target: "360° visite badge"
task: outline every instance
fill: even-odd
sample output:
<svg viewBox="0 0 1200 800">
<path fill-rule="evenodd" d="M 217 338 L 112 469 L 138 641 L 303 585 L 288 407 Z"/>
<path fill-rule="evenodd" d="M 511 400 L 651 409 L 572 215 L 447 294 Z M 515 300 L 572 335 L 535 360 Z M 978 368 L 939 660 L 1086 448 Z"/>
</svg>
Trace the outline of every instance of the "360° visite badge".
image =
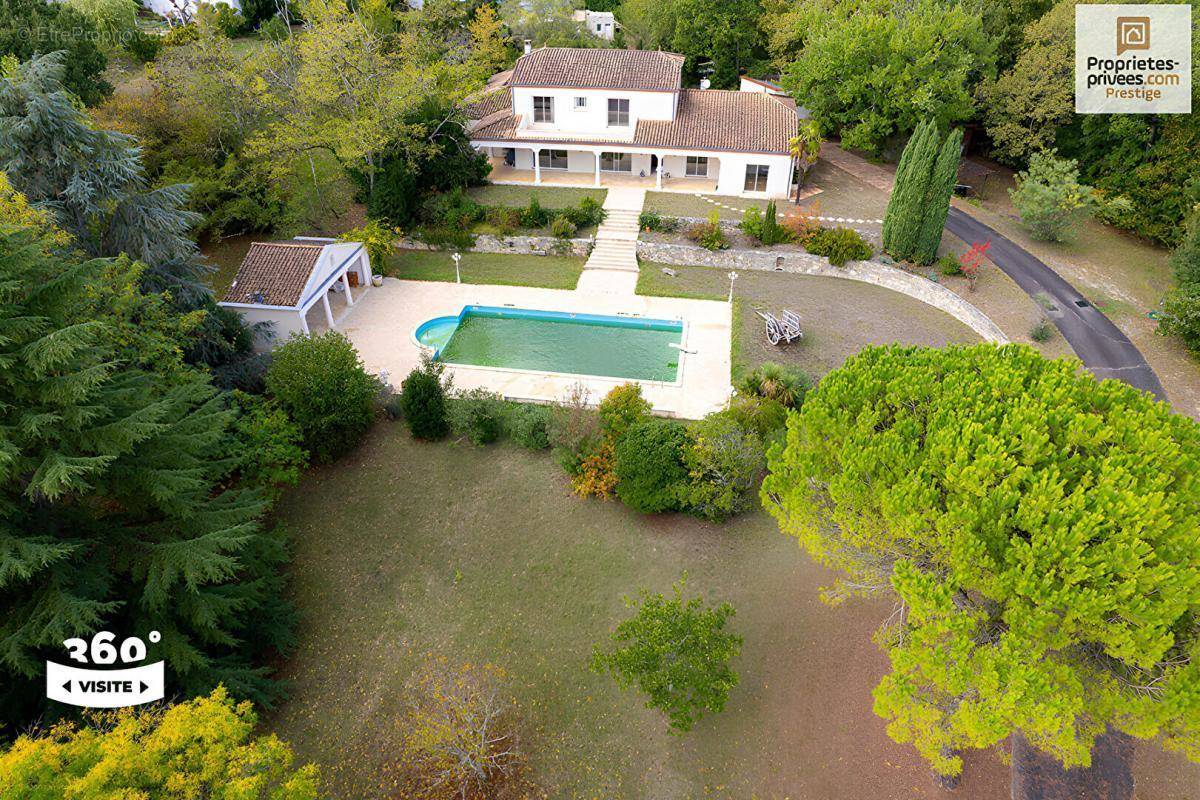
<svg viewBox="0 0 1200 800">
<path fill-rule="evenodd" d="M 165 693 L 164 662 L 160 661 L 133 666 L 147 659 L 146 643 L 137 636 L 126 637 L 117 645 L 115 633 L 100 631 L 89 640 L 74 637 L 63 642 L 68 658 L 83 666 L 63 664 L 48 660 L 46 664 L 46 694 L 49 699 L 75 706 L 89 708 L 118 708 L 134 706 L 161 700 Z M 153 644 L 162 640 L 159 631 L 150 631 L 146 638 Z"/>
</svg>

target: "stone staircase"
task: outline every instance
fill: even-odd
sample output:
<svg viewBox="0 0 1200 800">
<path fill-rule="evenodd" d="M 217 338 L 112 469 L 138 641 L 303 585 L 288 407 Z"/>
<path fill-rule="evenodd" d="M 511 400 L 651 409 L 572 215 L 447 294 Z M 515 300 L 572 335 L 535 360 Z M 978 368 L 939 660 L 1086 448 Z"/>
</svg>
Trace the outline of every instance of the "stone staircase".
<svg viewBox="0 0 1200 800">
<path fill-rule="evenodd" d="M 604 205 L 608 215 L 597 231 L 595 244 L 582 273 L 576 290 L 631 294 L 635 292 L 639 270 L 636 252 L 636 244 L 638 236 L 638 220 L 645 200 L 645 190 L 613 187 L 608 192 Z"/>
</svg>

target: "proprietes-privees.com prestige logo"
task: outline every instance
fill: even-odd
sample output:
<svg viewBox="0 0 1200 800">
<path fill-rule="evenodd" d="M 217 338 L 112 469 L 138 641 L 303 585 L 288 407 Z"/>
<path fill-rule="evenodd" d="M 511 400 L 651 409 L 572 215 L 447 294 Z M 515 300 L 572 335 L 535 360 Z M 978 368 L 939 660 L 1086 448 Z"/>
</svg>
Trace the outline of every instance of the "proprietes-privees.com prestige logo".
<svg viewBox="0 0 1200 800">
<path fill-rule="evenodd" d="M 1076 5 L 1076 112 L 1083 113 L 1191 113 L 1191 5 Z"/>
</svg>

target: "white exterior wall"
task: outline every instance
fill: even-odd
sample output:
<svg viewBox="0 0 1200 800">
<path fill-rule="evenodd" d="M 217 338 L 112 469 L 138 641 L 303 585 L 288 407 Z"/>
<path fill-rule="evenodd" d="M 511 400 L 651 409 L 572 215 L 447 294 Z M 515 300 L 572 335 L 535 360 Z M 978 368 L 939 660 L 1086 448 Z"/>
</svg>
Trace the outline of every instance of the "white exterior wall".
<svg viewBox="0 0 1200 800">
<path fill-rule="evenodd" d="M 697 180 L 714 180 L 718 178 L 723 157 L 708 156 L 708 173 L 704 176 L 686 176 L 686 155 L 667 155 L 663 161 L 665 171 L 671 175 L 672 179 L 680 179 L 693 177 Z"/>
<path fill-rule="evenodd" d="M 297 310 L 281 310 L 262 308 L 252 308 L 237 307 L 232 309 L 240 315 L 248 326 L 263 322 L 271 323 L 271 329 L 263 336 L 255 336 L 255 349 L 260 352 L 272 349 L 275 346 L 284 342 L 292 336 L 304 333 L 301 322 L 302 314 Z"/>
<path fill-rule="evenodd" d="M 769 168 L 766 195 L 774 197 L 786 197 L 788 192 L 791 160 L 789 156 L 778 155 L 728 153 L 721 156 L 717 192 L 723 194 L 744 194 L 746 168 L 748 164 L 766 164 Z"/>
<path fill-rule="evenodd" d="M 639 119 L 673 120 L 676 94 L 669 92 L 648 92 L 582 89 L 534 89 L 521 87 L 513 89 L 513 113 L 522 116 L 522 129 L 584 133 L 594 136 L 631 136 Z M 610 99 L 629 99 L 629 126 L 608 127 L 608 101 Z M 553 98 L 554 124 L 534 123 L 533 96 L 548 96 Z M 586 109 L 574 110 L 575 97 L 587 97 Z"/>
</svg>

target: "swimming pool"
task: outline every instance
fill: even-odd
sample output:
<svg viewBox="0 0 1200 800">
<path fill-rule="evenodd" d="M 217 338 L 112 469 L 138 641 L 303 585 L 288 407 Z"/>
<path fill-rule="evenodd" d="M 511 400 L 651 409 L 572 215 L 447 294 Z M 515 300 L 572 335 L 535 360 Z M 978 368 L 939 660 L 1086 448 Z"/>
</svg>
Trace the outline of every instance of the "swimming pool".
<svg viewBox="0 0 1200 800">
<path fill-rule="evenodd" d="M 413 334 L 420 345 L 433 349 L 438 361 L 464 365 L 666 382 L 677 381 L 684 326 L 681 321 L 547 311 L 473 305 L 464 307 L 458 316 L 437 317 L 421 324 Z"/>
</svg>

